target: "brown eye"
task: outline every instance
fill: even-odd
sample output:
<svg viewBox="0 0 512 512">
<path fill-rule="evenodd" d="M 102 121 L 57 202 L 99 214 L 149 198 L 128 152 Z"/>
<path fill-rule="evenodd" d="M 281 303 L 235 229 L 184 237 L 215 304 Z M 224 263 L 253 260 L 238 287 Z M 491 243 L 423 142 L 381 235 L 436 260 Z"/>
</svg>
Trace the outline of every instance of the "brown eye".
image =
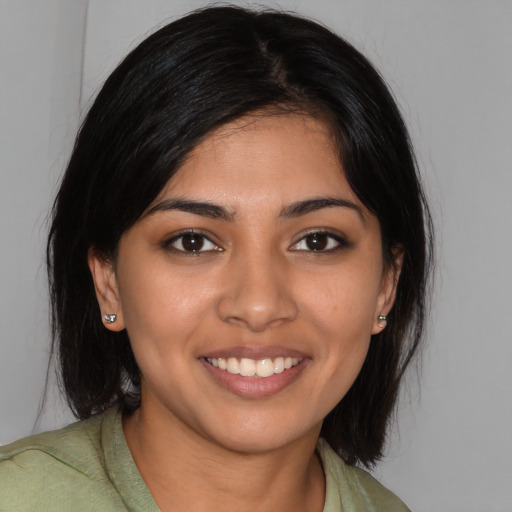
<svg viewBox="0 0 512 512">
<path fill-rule="evenodd" d="M 289 249 L 295 251 L 318 252 L 323 252 L 325 253 L 338 250 L 346 247 L 349 245 L 343 237 L 328 232 L 316 231 L 305 235 Z"/>
<path fill-rule="evenodd" d="M 324 233 L 314 233 L 305 237 L 304 241 L 308 249 L 314 251 L 319 251 L 324 250 L 327 246 L 329 241 L 329 237 Z"/>
<path fill-rule="evenodd" d="M 202 249 L 204 245 L 204 237 L 200 235 L 193 233 L 182 235 L 181 240 L 181 244 L 184 250 L 190 252 L 194 252 L 198 251 Z"/>
<path fill-rule="evenodd" d="M 220 251 L 221 249 L 203 234 L 190 231 L 182 233 L 174 237 L 164 244 L 165 247 L 179 253 L 184 253 L 195 254 L 213 251 Z"/>
</svg>

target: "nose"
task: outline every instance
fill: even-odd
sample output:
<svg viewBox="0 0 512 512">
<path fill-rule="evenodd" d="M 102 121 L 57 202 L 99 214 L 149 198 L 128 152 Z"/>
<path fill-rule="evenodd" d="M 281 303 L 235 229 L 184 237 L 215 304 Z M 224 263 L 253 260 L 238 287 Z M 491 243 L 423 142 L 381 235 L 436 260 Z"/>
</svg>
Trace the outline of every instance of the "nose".
<svg viewBox="0 0 512 512">
<path fill-rule="evenodd" d="M 226 278 L 227 284 L 222 293 L 217 304 L 218 315 L 224 321 L 242 326 L 253 332 L 262 332 L 281 323 L 293 320 L 298 314 L 297 304 L 293 297 L 291 282 L 286 268 L 286 264 L 270 254 L 259 254 L 255 255 L 239 255 L 230 263 Z"/>
</svg>

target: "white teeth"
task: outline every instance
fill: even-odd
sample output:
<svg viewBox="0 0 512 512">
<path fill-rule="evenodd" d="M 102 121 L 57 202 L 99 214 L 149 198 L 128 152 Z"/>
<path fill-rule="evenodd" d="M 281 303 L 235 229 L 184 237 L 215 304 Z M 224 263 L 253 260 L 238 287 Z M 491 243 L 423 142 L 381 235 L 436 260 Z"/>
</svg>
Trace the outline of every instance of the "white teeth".
<svg viewBox="0 0 512 512">
<path fill-rule="evenodd" d="M 240 372 L 240 367 L 237 359 L 235 358 L 228 358 L 227 363 L 227 371 L 232 374 L 239 374 Z"/>
<path fill-rule="evenodd" d="M 268 377 L 274 374 L 274 365 L 272 360 L 270 359 L 262 359 L 257 362 L 256 369 L 256 374 L 260 377 Z"/>
<path fill-rule="evenodd" d="M 284 371 L 284 359 L 283 357 L 279 357 L 275 359 L 274 364 L 274 373 L 280 373 Z"/>
<path fill-rule="evenodd" d="M 207 358 L 207 361 L 215 367 L 235 375 L 239 374 L 245 377 L 254 377 L 265 378 L 280 373 L 297 365 L 302 361 L 302 359 L 289 357 L 278 357 L 274 359 L 268 358 L 264 358 L 257 360 L 246 358 L 239 359 L 232 357 L 228 358 Z"/>
<path fill-rule="evenodd" d="M 255 375 L 256 371 L 256 363 L 254 360 L 245 358 L 241 358 L 240 363 L 240 374 L 243 376 L 252 377 Z"/>
</svg>

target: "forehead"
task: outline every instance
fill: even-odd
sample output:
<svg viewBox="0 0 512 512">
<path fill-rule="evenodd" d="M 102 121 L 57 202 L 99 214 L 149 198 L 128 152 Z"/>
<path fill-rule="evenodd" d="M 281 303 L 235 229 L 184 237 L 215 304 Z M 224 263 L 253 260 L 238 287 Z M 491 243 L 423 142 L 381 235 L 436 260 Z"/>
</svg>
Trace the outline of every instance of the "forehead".
<svg viewBox="0 0 512 512">
<path fill-rule="evenodd" d="M 192 150 L 184 163 L 163 189 L 157 200 L 171 196 L 181 196 L 229 201 L 239 199 L 256 201 L 259 195 L 264 202 L 272 196 L 285 203 L 296 199 L 296 195 L 322 196 L 337 193 L 360 203 L 347 182 L 334 140 L 327 124 L 310 116 L 295 114 L 272 114 L 260 113 L 240 118 L 217 129 Z"/>
</svg>

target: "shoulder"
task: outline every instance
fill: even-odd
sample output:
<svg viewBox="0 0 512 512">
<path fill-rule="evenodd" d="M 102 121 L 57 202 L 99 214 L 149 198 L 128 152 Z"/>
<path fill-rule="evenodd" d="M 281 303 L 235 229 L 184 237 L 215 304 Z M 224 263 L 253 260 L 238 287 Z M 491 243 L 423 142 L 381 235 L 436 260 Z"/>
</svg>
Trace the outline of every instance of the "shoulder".
<svg viewBox="0 0 512 512">
<path fill-rule="evenodd" d="M 112 413 L 110 411 L 105 414 L 72 424 L 62 429 L 31 436 L 0 448 L 0 510 L 34 510 L 36 506 L 40 510 L 83 510 L 76 506 L 82 499 L 91 506 L 91 491 L 104 487 L 107 488 L 103 460 L 103 451 L 101 445 L 101 435 L 102 425 Z"/>
<path fill-rule="evenodd" d="M 318 452 L 321 458 L 326 478 L 326 503 L 324 512 L 335 512 L 339 511 L 348 512 L 362 511 L 375 512 L 410 512 L 407 506 L 394 494 L 380 483 L 366 471 L 360 468 L 346 465 L 343 461 L 332 449 L 327 442 L 321 439 L 318 445 Z"/>
<path fill-rule="evenodd" d="M 97 461 L 100 456 L 101 423 L 105 419 L 104 414 L 81 422 L 74 423 L 64 428 L 57 430 L 34 435 L 17 441 L 8 445 L 0 447 L 0 474 L 4 475 L 9 471 L 15 471 L 21 475 L 36 477 L 36 470 L 45 465 L 68 467 L 88 474 L 91 464 Z"/>
</svg>

